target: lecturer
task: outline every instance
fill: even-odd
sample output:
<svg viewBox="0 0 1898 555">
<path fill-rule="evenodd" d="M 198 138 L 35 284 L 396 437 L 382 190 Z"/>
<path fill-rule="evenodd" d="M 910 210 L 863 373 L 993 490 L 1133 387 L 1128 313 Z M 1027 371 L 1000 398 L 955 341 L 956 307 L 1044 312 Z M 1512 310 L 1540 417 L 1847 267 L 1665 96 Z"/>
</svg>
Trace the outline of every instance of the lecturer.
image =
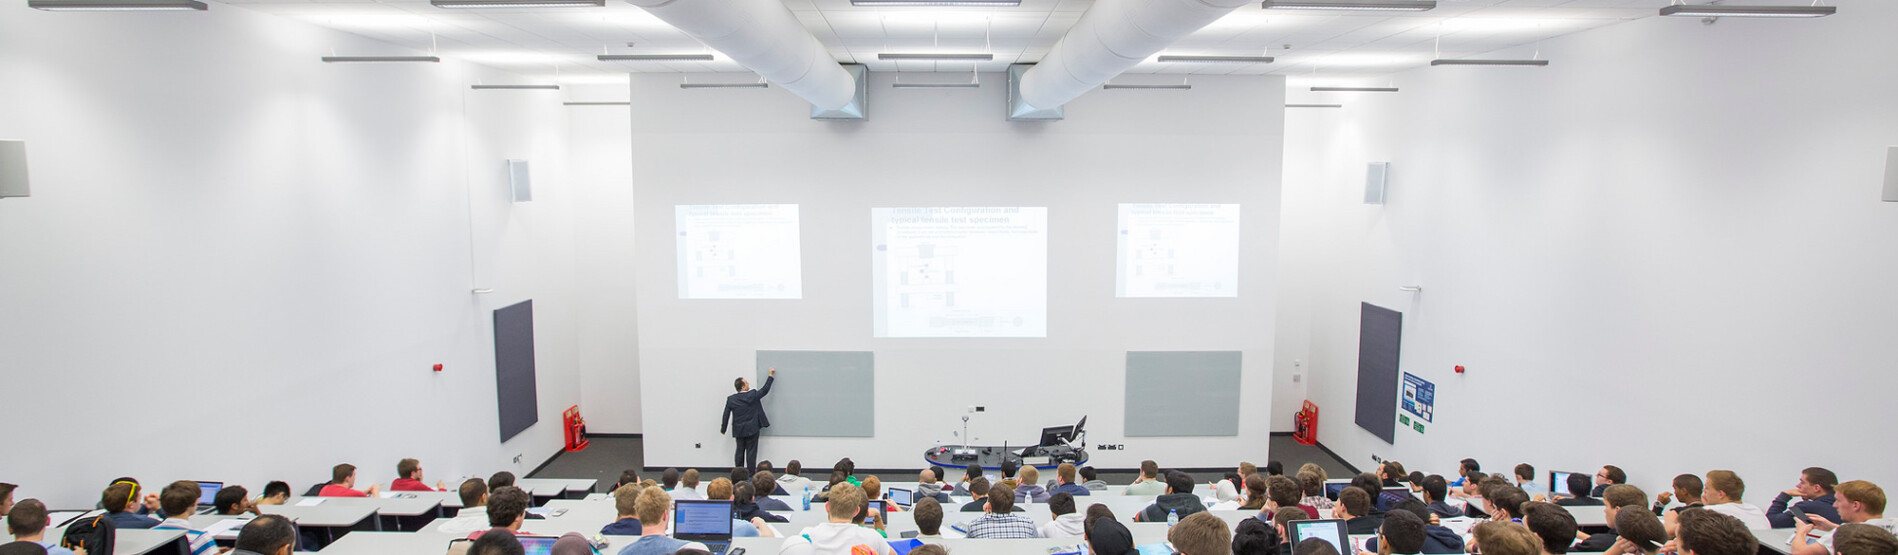
<svg viewBox="0 0 1898 555">
<path fill-rule="evenodd" d="M 734 466 L 745 468 L 748 473 L 756 469 L 758 438 L 763 428 L 771 426 L 762 406 L 762 398 L 769 393 L 775 376 L 774 366 L 769 372 L 762 389 L 752 390 L 748 381 L 742 377 L 735 380 L 734 385 L 738 392 L 728 396 L 721 422 L 721 436 L 729 429 L 737 441 Z"/>
</svg>

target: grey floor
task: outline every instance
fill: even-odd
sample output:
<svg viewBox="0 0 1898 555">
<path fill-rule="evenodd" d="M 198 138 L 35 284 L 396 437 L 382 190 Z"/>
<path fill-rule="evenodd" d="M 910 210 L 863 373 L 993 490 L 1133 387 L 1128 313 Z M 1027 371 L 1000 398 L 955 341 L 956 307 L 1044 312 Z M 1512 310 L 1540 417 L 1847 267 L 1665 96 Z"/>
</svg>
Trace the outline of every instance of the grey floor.
<svg viewBox="0 0 1898 555">
<path fill-rule="evenodd" d="M 642 439 L 633 437 L 590 437 L 590 445 L 585 451 L 561 453 L 543 468 L 527 477 L 590 478 L 599 481 L 596 490 L 604 490 L 614 484 L 624 469 L 643 469 L 645 465 Z M 1296 472 L 1297 468 L 1308 462 L 1319 464 L 1332 478 L 1349 477 L 1352 472 L 1346 464 L 1317 447 L 1301 445 L 1288 436 L 1272 436 L 1268 445 L 1268 456 L 1251 461 L 1262 466 L 1266 460 L 1279 460 L 1289 472 Z M 1129 472 L 1102 472 L 1100 478 L 1112 484 L 1126 484 L 1132 481 L 1137 473 Z M 702 472 L 722 471 L 717 474 L 722 475 L 725 468 L 706 468 Z M 1215 476 L 1194 476 L 1201 481 L 1211 481 Z M 823 479 L 814 472 L 806 472 L 807 477 Z M 1154 460 L 1165 463 L 1164 456 L 1155 456 Z M 640 476 L 645 477 L 648 473 L 640 470 Z"/>
</svg>

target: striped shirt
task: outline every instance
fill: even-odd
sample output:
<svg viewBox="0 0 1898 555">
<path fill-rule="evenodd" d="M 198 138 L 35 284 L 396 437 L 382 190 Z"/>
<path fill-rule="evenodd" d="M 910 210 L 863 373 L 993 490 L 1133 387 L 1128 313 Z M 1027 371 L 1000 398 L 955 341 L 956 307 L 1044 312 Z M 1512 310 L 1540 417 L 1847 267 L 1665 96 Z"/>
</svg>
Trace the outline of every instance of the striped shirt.
<svg viewBox="0 0 1898 555">
<path fill-rule="evenodd" d="M 185 538 L 189 544 L 190 555 L 200 555 L 213 554 L 218 552 L 214 537 L 201 530 L 193 529 L 187 520 L 180 518 L 168 518 L 159 524 L 154 530 L 184 530 Z"/>
<path fill-rule="evenodd" d="M 1040 537 L 1038 528 L 1029 517 L 1015 514 L 999 514 L 989 513 L 971 522 L 967 527 L 967 537 L 975 539 L 1019 539 Z"/>
</svg>

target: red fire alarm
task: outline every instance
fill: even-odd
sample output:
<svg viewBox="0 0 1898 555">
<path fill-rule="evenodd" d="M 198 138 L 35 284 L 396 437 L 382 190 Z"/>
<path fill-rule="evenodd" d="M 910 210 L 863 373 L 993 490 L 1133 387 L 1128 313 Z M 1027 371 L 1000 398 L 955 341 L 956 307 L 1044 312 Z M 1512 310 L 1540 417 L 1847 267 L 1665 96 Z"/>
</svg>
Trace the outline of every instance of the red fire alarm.
<svg viewBox="0 0 1898 555">
<path fill-rule="evenodd" d="M 433 365 L 433 372 L 442 372 L 444 368 L 443 364 L 438 363 Z M 1461 367 L 1459 367 L 1458 371 L 1461 372 Z"/>
<path fill-rule="evenodd" d="M 1465 366 L 1458 365 L 1454 367 L 1454 372 L 1457 374 L 1461 374 L 1465 373 Z M 439 364 L 437 368 L 439 371 Z"/>
</svg>

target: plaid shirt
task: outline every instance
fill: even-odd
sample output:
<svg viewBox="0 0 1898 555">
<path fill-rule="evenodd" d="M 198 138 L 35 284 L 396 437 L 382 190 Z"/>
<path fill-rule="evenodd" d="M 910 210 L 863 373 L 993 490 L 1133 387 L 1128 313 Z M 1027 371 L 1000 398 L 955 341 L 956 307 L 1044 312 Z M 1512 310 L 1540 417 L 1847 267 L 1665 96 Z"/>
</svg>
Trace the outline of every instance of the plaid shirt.
<svg viewBox="0 0 1898 555">
<path fill-rule="evenodd" d="M 971 522 L 967 529 L 967 537 L 979 539 L 1016 539 L 1040 537 L 1038 528 L 1028 516 L 1014 514 L 997 514 L 989 513 Z"/>
</svg>

